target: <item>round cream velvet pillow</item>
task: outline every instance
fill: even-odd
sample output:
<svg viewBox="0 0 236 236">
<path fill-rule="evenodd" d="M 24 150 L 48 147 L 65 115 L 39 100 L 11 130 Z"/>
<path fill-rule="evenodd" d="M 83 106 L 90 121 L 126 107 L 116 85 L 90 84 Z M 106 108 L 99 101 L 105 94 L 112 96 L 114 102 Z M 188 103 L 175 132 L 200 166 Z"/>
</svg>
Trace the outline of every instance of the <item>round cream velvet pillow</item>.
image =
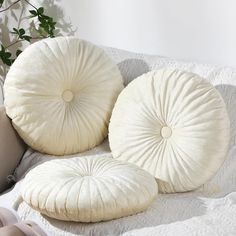
<svg viewBox="0 0 236 236">
<path fill-rule="evenodd" d="M 109 137 L 110 145 L 114 158 L 133 163 L 147 171 L 157 178 L 160 192 L 182 192 L 195 189 L 206 182 L 214 175 L 221 165 L 226 157 L 229 140 L 229 119 L 223 99 L 217 90 L 209 83 L 195 74 L 172 69 L 162 69 L 157 71 L 153 71 L 143 75 L 131 82 L 122 92 L 118 98 L 112 114 L 109 130 Z"/>
<path fill-rule="evenodd" d="M 67 221 L 90 222 L 95 222 L 109 220 L 134 214 L 143 211 L 149 206 L 156 196 L 158 191 L 155 179 L 148 173 L 140 168 L 130 164 L 121 162 L 112 158 L 111 155 L 105 156 L 81 157 L 49 161 L 38 166 L 27 174 L 23 181 L 21 190 L 24 201 L 34 209 L 50 217 Z"/>
<path fill-rule="evenodd" d="M 123 88 L 123 83 L 121 75 L 115 63 L 99 48 L 88 42 L 72 37 L 57 37 L 59 38 L 47 39 L 30 45 L 17 59 L 11 67 L 7 75 L 4 87 L 6 112 L 11 119 L 14 127 L 27 144 L 38 151 L 55 155 L 60 155 L 71 154 L 85 151 L 101 143 L 107 135 L 107 129 L 112 109 L 119 93 Z"/>
</svg>

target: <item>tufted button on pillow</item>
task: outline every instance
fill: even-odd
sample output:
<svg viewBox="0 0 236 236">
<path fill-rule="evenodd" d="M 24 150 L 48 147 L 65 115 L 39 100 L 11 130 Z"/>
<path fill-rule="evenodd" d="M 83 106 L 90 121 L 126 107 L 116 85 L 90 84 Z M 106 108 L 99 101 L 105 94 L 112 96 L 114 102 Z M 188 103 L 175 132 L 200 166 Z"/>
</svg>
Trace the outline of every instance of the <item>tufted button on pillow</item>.
<svg viewBox="0 0 236 236">
<path fill-rule="evenodd" d="M 172 133 L 172 132 L 171 128 L 167 126 L 163 126 L 161 129 L 161 135 L 163 138 L 167 138 L 171 137 Z"/>
<path fill-rule="evenodd" d="M 118 98 L 112 114 L 109 129 L 109 139 L 112 152 L 114 158 L 132 163 L 146 170 L 157 178 L 160 192 L 181 192 L 195 189 L 210 179 L 217 171 L 226 157 L 229 140 L 229 119 L 223 99 L 217 90 L 209 83 L 197 75 L 192 73 L 171 69 L 162 69 L 157 71 L 153 71 L 143 75 L 131 82 L 121 93 Z"/>
<path fill-rule="evenodd" d="M 29 172 L 23 181 L 21 190 L 23 199 L 34 209 L 50 217 L 67 221 L 93 222 L 109 220 L 138 213 L 146 209 L 151 203 L 157 195 L 157 184 L 154 178 L 147 172 L 133 165 L 116 160 L 106 155 L 105 156 L 83 157 L 68 159 L 55 160 L 46 162 L 38 166 Z"/>
<path fill-rule="evenodd" d="M 63 91 L 62 95 L 62 99 L 66 102 L 71 102 L 73 100 L 74 96 L 73 92 L 69 90 L 64 90 L 66 91 Z"/>
<path fill-rule="evenodd" d="M 13 126 L 28 145 L 41 152 L 56 155 L 60 155 L 71 154 L 86 151 L 101 143 L 107 135 L 107 128 L 111 113 L 113 107 L 118 95 L 123 88 L 123 82 L 118 67 L 101 49 L 90 43 L 73 37 L 57 37 L 59 38 L 48 39 L 40 41 L 31 45 L 19 56 L 11 67 L 7 75 L 4 87 L 5 93 L 5 100 L 4 102 L 8 116 L 12 119 Z"/>
</svg>

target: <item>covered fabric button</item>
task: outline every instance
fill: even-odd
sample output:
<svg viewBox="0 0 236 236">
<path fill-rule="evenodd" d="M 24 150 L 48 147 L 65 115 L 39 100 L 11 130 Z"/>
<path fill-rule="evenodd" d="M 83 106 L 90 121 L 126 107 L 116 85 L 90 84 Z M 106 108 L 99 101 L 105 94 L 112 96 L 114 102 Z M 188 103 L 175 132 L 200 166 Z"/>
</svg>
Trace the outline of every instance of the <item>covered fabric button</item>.
<svg viewBox="0 0 236 236">
<path fill-rule="evenodd" d="M 73 92 L 70 90 L 66 90 L 62 93 L 62 97 L 65 102 L 71 102 L 73 100 L 74 96 Z"/>
<path fill-rule="evenodd" d="M 167 139 L 167 138 L 171 137 L 172 133 L 172 131 L 170 127 L 166 126 L 165 126 L 161 128 L 161 135 L 162 137 Z"/>
</svg>

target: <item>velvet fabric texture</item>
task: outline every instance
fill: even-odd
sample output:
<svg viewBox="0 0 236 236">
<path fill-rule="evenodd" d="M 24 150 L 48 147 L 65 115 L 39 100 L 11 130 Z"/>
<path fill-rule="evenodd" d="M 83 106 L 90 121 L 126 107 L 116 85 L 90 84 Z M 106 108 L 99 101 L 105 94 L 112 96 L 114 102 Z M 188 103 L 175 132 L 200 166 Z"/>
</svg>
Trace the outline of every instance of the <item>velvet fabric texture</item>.
<svg viewBox="0 0 236 236">
<path fill-rule="evenodd" d="M 122 162 L 111 158 L 111 155 L 103 155 L 105 156 L 77 157 L 69 159 L 55 160 L 46 162 L 36 167 L 28 173 L 23 181 L 21 190 L 22 196 L 26 203 L 34 209 L 50 217 L 67 221 L 92 222 L 105 221 L 131 215 L 145 210 L 152 202 L 155 198 L 158 192 L 158 188 L 155 179 L 147 172 L 131 164 Z"/>
<path fill-rule="evenodd" d="M 109 128 L 109 139 L 112 153 L 115 158 L 135 164 L 147 171 L 157 178 L 160 192 L 183 192 L 195 189 L 208 181 L 215 174 L 226 158 L 230 136 L 230 124 L 228 115 L 224 101 L 219 92 L 208 82 L 196 74 L 179 70 L 171 69 L 160 69 L 162 70 L 152 71 L 139 77 L 129 84 L 120 94 L 114 107 Z"/>
<path fill-rule="evenodd" d="M 12 120 L 13 125 L 19 134 L 28 145 L 34 149 L 44 153 L 55 155 L 64 155 L 82 152 L 92 148 L 101 143 L 107 135 L 110 116 L 117 97 L 123 88 L 123 82 L 122 77 L 116 64 L 107 56 L 103 50 L 88 42 L 72 37 L 57 37 L 59 38 L 47 39 L 35 43 L 31 45 L 22 52 L 11 67 L 7 75 L 4 86 L 4 90 L 5 98 L 4 102 L 7 113 Z"/>
</svg>

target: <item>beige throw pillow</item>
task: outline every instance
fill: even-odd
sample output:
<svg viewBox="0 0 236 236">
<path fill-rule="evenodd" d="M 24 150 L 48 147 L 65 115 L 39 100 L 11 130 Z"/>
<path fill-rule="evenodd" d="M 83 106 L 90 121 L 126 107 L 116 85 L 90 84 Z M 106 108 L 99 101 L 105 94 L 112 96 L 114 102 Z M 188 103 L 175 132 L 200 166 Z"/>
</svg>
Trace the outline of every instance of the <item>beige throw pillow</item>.
<svg viewBox="0 0 236 236">
<path fill-rule="evenodd" d="M 132 163 L 144 169 L 156 177 L 159 185 L 160 192 L 182 192 L 196 189 L 210 179 L 217 171 L 226 157 L 230 135 L 230 126 L 229 119 L 225 104 L 219 92 L 208 82 L 196 74 L 173 69 L 160 69 L 162 70 L 153 71 L 143 75 L 131 82 L 122 92 L 118 98 L 113 111 L 109 128 L 109 139 L 112 152 L 114 158 Z"/>
<path fill-rule="evenodd" d="M 59 38 L 47 39 L 30 45 L 16 60 L 8 72 L 4 86 L 4 92 L 5 98 L 4 102 L 8 116 L 12 119 L 13 126 L 28 145 L 41 152 L 56 155 L 60 155 L 71 154 L 85 151 L 94 147 L 102 142 L 107 135 L 108 125 L 113 106 L 120 92 L 123 88 L 123 81 L 118 68 L 114 62 L 106 55 L 102 49 L 86 41 L 71 37 L 57 37 Z"/>
<path fill-rule="evenodd" d="M 67 221 L 90 222 L 95 222 L 109 220 L 135 214 L 144 210 L 150 205 L 157 195 L 158 190 L 156 181 L 150 174 L 134 165 L 113 159 L 109 153 L 102 156 L 78 157 L 67 159 L 54 160 L 46 162 L 34 168 L 27 174 L 22 183 L 22 196 L 26 203 L 34 209 L 50 217 Z"/>
</svg>

